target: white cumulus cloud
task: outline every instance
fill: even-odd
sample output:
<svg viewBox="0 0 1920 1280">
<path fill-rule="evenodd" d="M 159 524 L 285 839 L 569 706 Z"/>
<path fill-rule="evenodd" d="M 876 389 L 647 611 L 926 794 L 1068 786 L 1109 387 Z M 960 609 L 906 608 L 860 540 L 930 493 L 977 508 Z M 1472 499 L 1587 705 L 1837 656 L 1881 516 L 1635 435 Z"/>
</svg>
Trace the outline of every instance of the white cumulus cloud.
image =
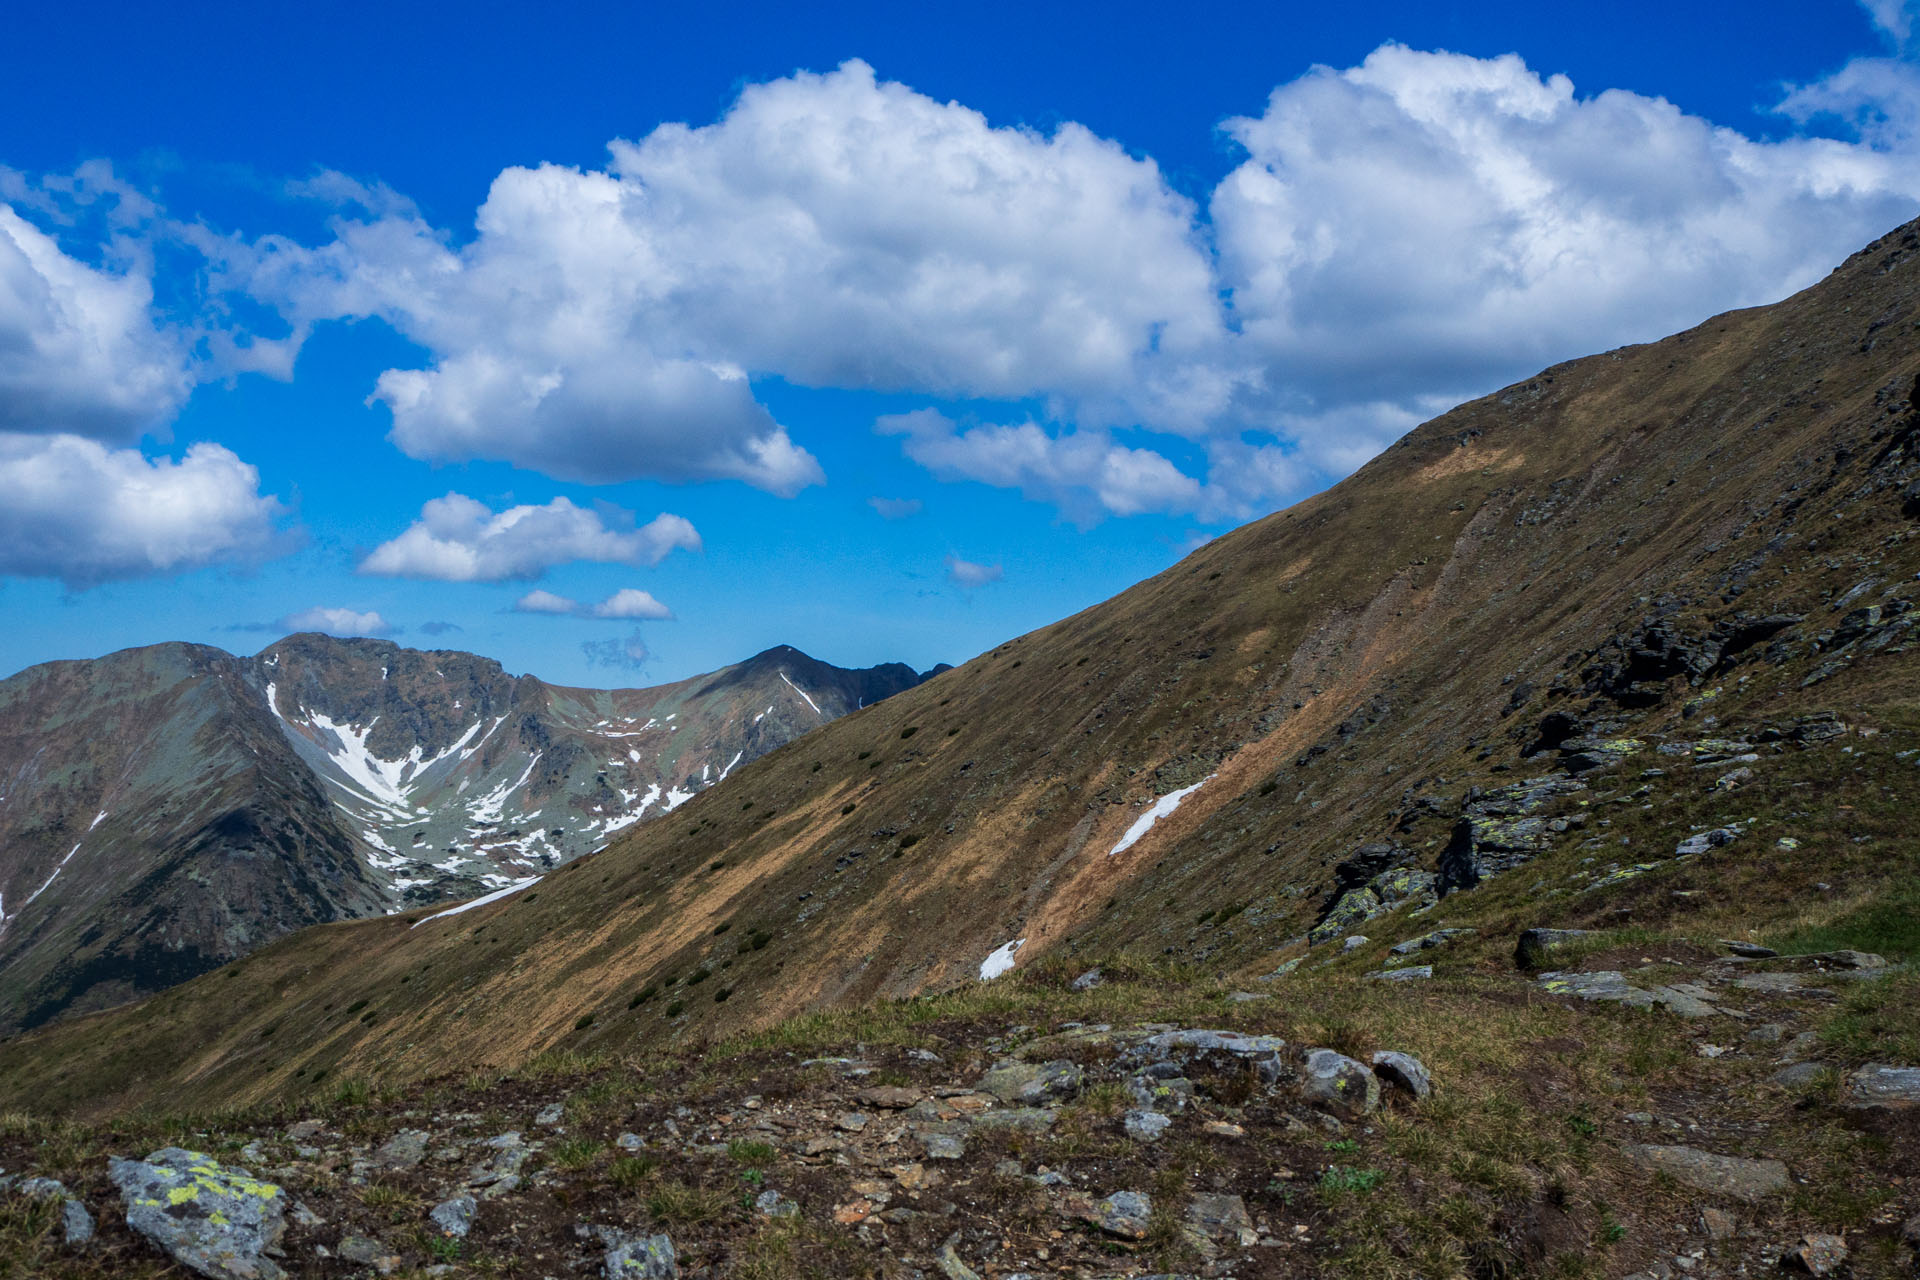
<svg viewBox="0 0 1920 1280">
<path fill-rule="evenodd" d="M 192 384 L 181 339 L 158 324 L 153 311 L 153 287 L 144 270 L 131 265 L 121 272 L 93 267 L 63 252 L 56 241 L 24 218 L 11 205 L 0 203 L 0 431 L 77 434 L 116 444 L 132 444 L 144 431 L 165 425 L 183 403 Z"/>
<path fill-rule="evenodd" d="M 358 567 L 365 574 L 451 581 L 496 581 L 533 579 L 559 564 L 583 561 L 643 566 L 656 564 L 675 549 L 701 550 L 701 540 L 693 525 L 681 516 L 663 513 L 644 525 L 630 528 L 630 517 L 611 508 L 604 513 L 580 507 L 561 496 L 544 505 L 518 505 L 499 512 L 466 495 L 452 493 L 424 504 L 420 518 L 394 539 L 375 548 Z"/>
<path fill-rule="evenodd" d="M 1156 512 L 1236 520 L 1344 474 L 1409 425 L 1554 362 L 1685 328 L 1718 311 L 1784 297 L 1920 209 L 1920 73 L 1900 57 L 1862 58 L 1778 104 L 1803 134 L 1768 141 L 1713 124 L 1662 99 L 1541 74 L 1516 55 L 1481 58 L 1386 45 L 1348 69 L 1318 67 L 1275 88 L 1261 110 L 1223 123 L 1241 159 L 1199 206 L 1171 188 L 1155 163 L 1072 122 L 1044 131 L 995 125 L 975 110 L 882 79 L 863 62 L 751 85 L 711 124 L 668 124 L 612 145 L 604 168 L 514 167 L 497 175 L 467 237 L 434 227 L 394 192 L 329 176 L 312 193 L 340 203 L 330 243 L 202 237 L 222 283 L 275 305 L 293 328 L 283 347 L 258 347 L 261 364 L 291 352 L 316 323 L 378 315 L 428 351 L 420 366 L 385 370 L 370 391 L 392 410 L 394 443 L 421 459 L 493 458 L 579 481 L 736 479 L 787 496 L 824 478 L 816 460 L 755 395 L 756 380 L 921 395 L 944 406 L 936 420 L 891 419 L 904 449 L 937 475 L 1011 487 L 1079 519 Z M 1913 1 L 1864 0 L 1897 52 L 1913 37 Z"/>
<path fill-rule="evenodd" d="M 276 499 L 260 494 L 258 471 L 219 444 L 194 443 L 178 461 L 163 457 L 150 459 L 135 449 L 113 449 L 80 436 L 0 433 L 0 574 L 57 578 L 78 589 L 111 580 L 185 571 L 213 564 L 256 561 L 272 553 L 280 539 L 275 527 L 285 510 Z"/>
<path fill-rule="evenodd" d="M 1516 56 L 1482 59 L 1388 45 L 1351 70 L 1320 68 L 1275 90 L 1263 114 L 1225 124 L 1249 157 L 1215 191 L 1210 206 L 1225 284 L 1248 347 L 1264 369 L 1269 403 L 1282 422 L 1382 401 L 1420 414 L 1495 387 L 1551 362 L 1684 328 L 1719 310 L 1776 299 L 1819 278 L 1849 252 L 1915 213 L 1920 173 L 1912 158 L 1860 144 L 1808 138 L 1763 143 L 1687 114 L 1664 100 L 1612 89 L 1583 99 L 1565 76 L 1542 77 Z"/>
<path fill-rule="evenodd" d="M 395 629 L 376 611 L 362 612 L 347 608 L 317 606 L 281 617 L 273 625 L 274 629 L 287 633 L 320 632 L 340 637 L 384 637 L 394 634 Z"/>
</svg>

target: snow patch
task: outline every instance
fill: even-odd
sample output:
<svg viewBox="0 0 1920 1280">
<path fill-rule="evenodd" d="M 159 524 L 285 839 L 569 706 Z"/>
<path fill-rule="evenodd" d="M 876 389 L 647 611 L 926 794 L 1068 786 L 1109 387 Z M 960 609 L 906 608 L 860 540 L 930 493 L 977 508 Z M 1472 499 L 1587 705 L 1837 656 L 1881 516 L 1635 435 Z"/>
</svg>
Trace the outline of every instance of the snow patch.
<svg viewBox="0 0 1920 1280">
<path fill-rule="evenodd" d="M 1109 856 L 1116 855 L 1131 847 L 1147 834 L 1159 820 L 1173 813 L 1187 796 L 1197 791 L 1216 775 L 1210 775 L 1200 782 L 1164 795 L 1144 814 L 1132 824 L 1121 838 L 1109 851 Z"/>
<path fill-rule="evenodd" d="M 785 672 L 779 672 L 780 676 L 784 682 L 804 699 L 813 710 L 824 718 L 824 714 L 811 697 L 788 677 Z"/>
<path fill-rule="evenodd" d="M 721 772 L 719 780 L 724 781 L 734 767 L 738 765 L 744 754 L 744 750 L 740 750 L 735 756 Z"/>
<path fill-rule="evenodd" d="M 979 967 L 979 978 L 983 981 L 991 980 L 1002 976 L 1014 967 L 1015 955 L 1025 942 L 1024 938 L 1003 944 L 982 961 Z"/>
<path fill-rule="evenodd" d="M 22 911 L 46 891 L 78 850 L 81 842 L 77 842 L 56 867 L 45 882 L 34 893 L 30 895 L 22 907 Z"/>
<path fill-rule="evenodd" d="M 100 823 L 107 818 L 108 812 L 103 810 L 99 812 L 88 828 L 89 832 L 101 824 Z"/>
<path fill-rule="evenodd" d="M 535 876 L 514 883 L 506 887 L 415 922 L 412 928 L 416 928 L 425 923 L 435 920 L 460 914 L 502 899 L 539 881 L 543 877 Z"/>
</svg>

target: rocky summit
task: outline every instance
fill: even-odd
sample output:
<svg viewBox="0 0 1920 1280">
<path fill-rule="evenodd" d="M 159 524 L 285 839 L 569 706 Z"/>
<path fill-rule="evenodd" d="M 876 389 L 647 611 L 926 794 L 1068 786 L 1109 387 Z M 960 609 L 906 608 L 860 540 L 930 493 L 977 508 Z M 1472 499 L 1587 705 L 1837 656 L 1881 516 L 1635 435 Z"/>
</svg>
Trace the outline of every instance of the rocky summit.
<svg viewBox="0 0 1920 1280">
<path fill-rule="evenodd" d="M 1920 223 L 1875 241 L 1801 295 L 1555 368 L 1423 424 L 1337 487 L 1218 539 L 1128 592 L 725 768 L 711 786 L 511 892 L 296 931 L 146 1000 L 9 1038 L 0 1063 L 0 1247 L 31 1275 L 315 1274 L 973 1277 L 1911 1276 L 1920 1244 L 1920 702 Z M 402 805 L 345 761 L 405 759 L 396 790 L 487 746 L 505 696 L 469 681 L 414 736 L 391 740 L 378 690 L 350 706 L 320 700 L 313 658 L 284 647 L 216 682 L 255 710 L 256 741 L 285 743 L 325 810 L 394 845 Z M 600 735 L 659 733 L 659 711 L 610 698 L 570 714 Z M 536 856 L 529 813 L 490 838 L 507 862 Z M 245 1231 L 218 1233 L 212 1205 L 252 1189 Z M 471 815 L 421 842 L 481 842 Z M 164 1232 L 142 1200 L 183 1195 Z"/>
</svg>

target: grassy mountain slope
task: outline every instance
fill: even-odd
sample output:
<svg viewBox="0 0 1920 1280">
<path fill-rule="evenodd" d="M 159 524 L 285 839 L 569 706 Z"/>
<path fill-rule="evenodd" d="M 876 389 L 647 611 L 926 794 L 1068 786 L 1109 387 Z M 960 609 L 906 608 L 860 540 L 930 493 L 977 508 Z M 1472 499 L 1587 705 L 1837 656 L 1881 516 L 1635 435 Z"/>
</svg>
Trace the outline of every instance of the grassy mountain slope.
<svg viewBox="0 0 1920 1280">
<path fill-rule="evenodd" d="M 1209 544 L 1154 579 L 743 766 L 724 784 L 506 901 L 438 920 L 424 913 L 310 929 L 140 1006 L 76 1021 L 9 1045 L 0 1094 L 78 1107 L 288 1097 L 349 1075 L 398 1081 L 462 1067 L 512 1066 L 542 1051 L 700 1041 L 813 1011 L 970 986 L 984 957 L 1020 938 L 1019 960 L 1144 954 L 1252 976 L 1302 954 L 1343 861 L 1368 842 L 1397 842 L 1413 870 L 1435 871 L 1469 824 L 1472 791 L 1547 770 L 1578 744 L 1624 752 L 1843 707 L 1848 722 L 1904 732 L 1916 674 L 1897 623 L 1920 558 L 1904 508 L 1916 467 L 1920 227 L 1908 226 L 1860 252 L 1823 283 L 1778 305 L 1725 315 L 1667 340 L 1568 363 L 1425 424 L 1336 488 Z M 1616 821 L 1542 836 L 1523 865 L 1393 928 L 1599 910 L 1570 878 L 1671 843 L 1733 802 L 1676 785 L 1664 770 Z M 1751 930 L 1813 911 L 1771 892 L 1714 920 Z M 1152 802 L 1203 783 L 1125 852 L 1109 854 Z M 1801 846 L 1857 870 L 1847 818 Z M 1913 865 L 1905 842 L 1873 851 L 1882 877 Z M 1643 765 L 1621 758 L 1610 791 L 1626 792 Z M 1385 933 L 1339 965 L 1380 962 Z M 1682 911 L 1664 888 L 1632 911 Z M 1747 644 L 1756 617 L 1797 618 Z M 1669 871 L 1619 881 L 1629 900 Z"/>
</svg>

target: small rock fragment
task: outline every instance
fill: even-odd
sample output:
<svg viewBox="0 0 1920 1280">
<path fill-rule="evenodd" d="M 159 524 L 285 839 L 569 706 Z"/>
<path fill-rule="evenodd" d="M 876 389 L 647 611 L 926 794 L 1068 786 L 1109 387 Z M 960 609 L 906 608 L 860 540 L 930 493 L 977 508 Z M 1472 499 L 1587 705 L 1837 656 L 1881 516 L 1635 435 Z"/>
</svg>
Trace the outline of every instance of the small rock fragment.
<svg viewBox="0 0 1920 1280">
<path fill-rule="evenodd" d="M 1127 1136 L 1138 1141 L 1154 1141 L 1172 1125 L 1172 1119 L 1153 1110 L 1135 1109 L 1126 1112 L 1122 1123 Z"/>
<path fill-rule="evenodd" d="M 459 1195 L 434 1206 L 428 1217 L 444 1237 L 463 1238 L 469 1234 L 477 1211 L 477 1201 L 470 1195 Z"/>
<path fill-rule="evenodd" d="M 1243 1200 L 1240 1196 L 1221 1194 L 1196 1194 L 1189 1203 L 1186 1215 L 1187 1225 L 1198 1234 L 1210 1240 L 1247 1247 L 1257 1243 L 1259 1236 L 1254 1230 Z"/>
<path fill-rule="evenodd" d="M 1143 1193 L 1120 1190 L 1083 1208 L 1079 1213 L 1082 1218 L 1105 1232 L 1119 1237 L 1138 1240 L 1145 1238 L 1148 1231 L 1152 1208 L 1151 1198 Z"/>
<path fill-rule="evenodd" d="M 1817 1277 L 1824 1277 L 1832 1274 L 1844 1264 L 1849 1253 L 1848 1246 L 1840 1236 L 1820 1233 L 1811 1233 L 1804 1236 L 1788 1254 L 1784 1260 L 1795 1268 Z"/>
<path fill-rule="evenodd" d="M 943 1275 L 949 1280 L 981 1280 L 979 1274 L 963 1262 L 958 1256 L 952 1244 L 950 1243 L 942 1246 L 935 1259 L 936 1264 Z"/>
</svg>

